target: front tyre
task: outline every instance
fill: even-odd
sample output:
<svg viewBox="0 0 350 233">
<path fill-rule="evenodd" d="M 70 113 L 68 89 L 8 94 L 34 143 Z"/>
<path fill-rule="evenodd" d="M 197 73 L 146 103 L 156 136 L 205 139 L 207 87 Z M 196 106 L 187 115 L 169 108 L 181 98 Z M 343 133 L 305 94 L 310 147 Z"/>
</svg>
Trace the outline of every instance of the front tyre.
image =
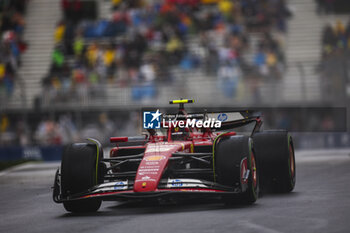
<svg viewBox="0 0 350 233">
<path fill-rule="evenodd" d="M 66 147 L 62 155 L 61 170 L 61 182 L 62 196 L 66 198 L 72 195 L 87 191 L 90 188 L 100 183 L 99 170 L 99 163 L 103 156 L 102 149 L 97 144 L 79 143 L 75 143 Z M 70 212 L 94 212 L 98 210 L 101 204 L 101 200 L 95 199 L 87 199 L 85 200 L 80 200 L 64 201 L 63 204 L 65 209 Z"/>
<path fill-rule="evenodd" d="M 224 185 L 232 187 L 233 189 L 240 190 L 242 194 L 236 195 L 223 196 L 225 203 L 230 204 L 238 203 L 251 204 L 257 200 L 258 194 L 259 181 L 255 157 L 252 146 L 252 138 L 245 136 L 233 136 L 229 137 L 223 137 L 218 140 L 214 156 L 216 176 L 217 182 Z"/>
</svg>

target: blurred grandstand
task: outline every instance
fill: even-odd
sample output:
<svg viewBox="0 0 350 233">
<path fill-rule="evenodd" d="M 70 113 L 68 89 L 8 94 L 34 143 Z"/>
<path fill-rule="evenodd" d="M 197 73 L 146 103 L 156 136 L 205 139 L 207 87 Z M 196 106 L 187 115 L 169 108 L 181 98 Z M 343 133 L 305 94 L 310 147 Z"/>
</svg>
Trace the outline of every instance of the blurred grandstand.
<svg viewBox="0 0 350 233">
<path fill-rule="evenodd" d="M 140 118 L 137 110 L 144 106 L 166 106 L 167 100 L 183 97 L 189 97 L 199 100 L 197 106 L 214 107 L 277 107 L 281 106 L 348 107 L 350 88 L 349 83 L 350 39 L 349 2 L 340 0 L 326 1 L 316 0 L 137 0 L 21 0 L 15 1 L 3 1 L 1 6 L 0 91 L 0 145 L 60 145 L 92 136 L 96 137 L 106 143 L 110 135 L 131 135 L 140 131 Z M 337 131 L 335 119 L 326 112 L 313 117 L 313 122 L 302 120 L 305 124 L 291 124 L 293 116 L 280 111 L 267 120 L 268 126 L 289 129 L 293 131 Z M 350 146 L 350 139 L 348 133 L 325 134 L 315 139 L 311 146 Z M 315 135 L 303 134 L 311 140 Z M 300 146 L 308 147 L 307 143 L 300 142 Z"/>
</svg>

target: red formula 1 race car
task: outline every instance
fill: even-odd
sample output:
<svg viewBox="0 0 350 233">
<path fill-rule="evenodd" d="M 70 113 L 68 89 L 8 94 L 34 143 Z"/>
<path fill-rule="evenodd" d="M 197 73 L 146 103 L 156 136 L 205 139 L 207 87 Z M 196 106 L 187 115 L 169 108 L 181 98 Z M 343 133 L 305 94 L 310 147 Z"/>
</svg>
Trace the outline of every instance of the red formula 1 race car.
<svg viewBox="0 0 350 233">
<path fill-rule="evenodd" d="M 262 124 L 261 117 L 248 111 L 232 112 L 188 114 L 184 109 L 184 104 L 194 102 L 191 100 L 174 100 L 169 103 L 181 104 L 177 114 L 172 115 L 159 114 L 159 109 L 155 112 L 144 112 L 144 127 L 148 128 L 146 136 L 138 137 L 139 141 L 135 142 L 135 137 L 112 137 L 110 141 L 118 145 L 110 150 L 110 157 L 104 157 L 102 148 L 100 143 L 92 138 L 89 143 L 75 143 L 66 147 L 63 153 L 61 167 L 57 170 L 54 183 L 53 198 L 55 202 L 62 203 L 67 211 L 74 212 L 86 212 L 97 211 L 101 205 L 101 201 L 155 198 L 159 199 L 203 196 L 216 198 L 226 203 L 238 203 L 250 204 L 256 201 L 259 190 L 279 192 L 291 192 L 295 185 L 295 161 L 292 137 L 285 130 L 259 131 Z"/>
</svg>

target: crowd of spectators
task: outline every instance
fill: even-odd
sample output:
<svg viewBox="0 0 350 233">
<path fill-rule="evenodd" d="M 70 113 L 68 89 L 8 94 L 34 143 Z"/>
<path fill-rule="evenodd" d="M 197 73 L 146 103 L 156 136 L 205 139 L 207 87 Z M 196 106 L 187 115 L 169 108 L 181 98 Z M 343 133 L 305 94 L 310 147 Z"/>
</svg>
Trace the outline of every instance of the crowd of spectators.
<svg viewBox="0 0 350 233">
<path fill-rule="evenodd" d="M 81 99 L 89 95 L 97 97 L 103 94 L 99 85 L 109 83 L 132 87 L 132 99 L 138 100 L 157 96 L 156 83 L 170 83 L 174 78 L 172 67 L 188 70 L 201 66 L 208 72 L 218 77 L 218 85 L 222 87 L 229 87 L 225 92 L 229 96 L 235 95 L 233 90 L 248 67 L 254 69 L 261 76 L 271 76 L 280 77 L 283 63 L 283 54 L 280 41 L 273 36 L 274 32 L 283 34 L 287 31 L 286 20 L 291 15 L 284 0 L 167 0 L 160 1 L 130 0 L 125 1 L 111 0 L 113 9 L 110 18 L 97 20 L 83 19 L 79 15 L 73 19 L 67 16 L 57 24 L 55 34 L 55 47 L 52 54 L 52 64 L 49 74 L 43 79 L 43 84 L 51 99 L 58 100 L 70 100 L 76 97 Z M 200 44 L 207 53 L 204 57 L 192 52 L 187 39 L 191 36 L 200 39 Z M 258 32 L 263 35 L 256 49 L 251 47 L 249 40 L 250 33 Z M 217 46 L 209 35 L 213 31 L 217 33 L 225 34 L 223 47 Z M 253 60 L 245 62 L 242 56 L 250 50 L 257 50 Z M 74 12 L 81 4 L 80 0 L 63 1 L 63 7 L 68 1 Z"/>
<path fill-rule="evenodd" d="M 346 26 L 342 21 L 339 20 L 338 19 L 334 25 L 330 24 L 326 25 L 323 30 L 322 39 L 322 58 L 326 58 L 340 52 L 346 52 L 350 50 L 350 19 Z"/>
<path fill-rule="evenodd" d="M 23 32 L 25 25 L 24 15 L 26 10 L 27 0 L 12 0 L 10 1 L 0 1 L 0 98 L 5 96 L 6 97 L 10 96 L 13 92 L 14 87 L 14 83 L 16 79 L 16 73 L 21 63 L 21 55 L 26 49 L 26 44 L 23 40 Z"/>
<path fill-rule="evenodd" d="M 140 114 L 135 112 L 120 114 L 109 114 L 105 112 L 90 112 L 87 114 L 82 113 L 78 117 L 70 113 L 64 113 L 53 116 L 50 114 L 32 114 L 26 119 L 22 116 L 16 116 L 4 114 L 0 115 L 0 146 L 8 146 L 13 145 L 22 146 L 39 145 L 43 146 L 54 145 L 66 145 L 75 142 L 81 142 L 88 138 L 92 137 L 98 140 L 104 145 L 109 145 L 109 137 L 121 135 L 136 135 L 139 123 L 139 118 Z"/>
<path fill-rule="evenodd" d="M 65 145 L 74 142 L 84 141 L 87 138 L 92 137 L 100 141 L 101 143 L 106 144 L 108 143 L 110 137 L 117 134 L 116 129 L 114 122 L 110 119 L 106 113 L 100 113 L 94 121 L 88 120 L 79 128 L 76 123 L 77 123 L 70 114 L 64 114 L 59 117 L 56 121 L 50 118 L 46 118 L 40 121 L 34 133 L 33 138 L 35 142 L 41 145 Z"/>
<path fill-rule="evenodd" d="M 324 28 L 321 41 L 322 47 L 322 56 L 319 67 L 323 92 L 328 99 L 331 97 L 338 101 L 345 101 L 346 99 L 347 92 L 346 88 L 349 82 L 350 69 L 349 71 L 348 66 L 350 59 L 350 20 L 346 25 L 338 19 L 334 25 L 330 24 L 326 25 Z"/>
</svg>

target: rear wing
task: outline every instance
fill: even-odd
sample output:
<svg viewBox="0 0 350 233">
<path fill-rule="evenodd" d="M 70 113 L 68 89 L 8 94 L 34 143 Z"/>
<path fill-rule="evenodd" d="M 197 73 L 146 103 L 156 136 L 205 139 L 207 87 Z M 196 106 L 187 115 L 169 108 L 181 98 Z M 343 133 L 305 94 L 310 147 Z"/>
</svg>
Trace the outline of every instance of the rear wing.
<svg viewBox="0 0 350 233">
<path fill-rule="evenodd" d="M 221 128 L 219 129 L 214 129 L 213 127 L 213 130 L 224 130 L 236 128 L 242 126 L 243 126 L 252 122 L 256 122 L 256 125 L 253 131 L 257 131 L 259 130 L 262 123 L 261 118 L 261 113 L 252 111 L 245 110 L 247 111 L 244 111 L 221 112 L 205 113 L 205 118 L 208 119 L 213 119 L 221 121 Z"/>
<path fill-rule="evenodd" d="M 209 120 L 209 119 L 217 121 L 221 121 L 221 128 L 219 129 L 228 129 L 238 127 L 249 123 L 254 121 L 258 122 L 262 120 L 260 120 L 261 114 L 258 112 L 250 111 L 244 110 L 246 111 L 234 111 L 218 112 L 214 112 L 188 113 L 184 114 L 180 113 L 176 114 L 163 114 L 162 117 L 167 120 L 183 120 L 190 119 L 205 120 Z"/>
</svg>

